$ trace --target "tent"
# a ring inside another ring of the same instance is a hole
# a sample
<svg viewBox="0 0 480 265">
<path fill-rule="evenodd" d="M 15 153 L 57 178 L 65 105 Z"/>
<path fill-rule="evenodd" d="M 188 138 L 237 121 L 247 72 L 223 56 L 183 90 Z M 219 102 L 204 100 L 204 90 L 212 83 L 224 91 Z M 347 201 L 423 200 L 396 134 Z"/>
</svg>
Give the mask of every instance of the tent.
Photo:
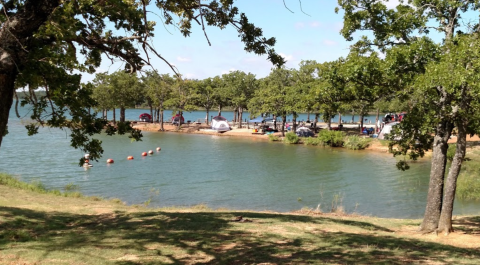
<svg viewBox="0 0 480 265">
<path fill-rule="evenodd" d="M 139 115 L 139 121 L 148 122 L 150 122 L 152 119 L 151 115 L 147 113 L 143 113 Z"/>
<path fill-rule="evenodd" d="M 177 115 L 173 116 L 171 122 L 172 120 L 172 124 L 178 124 L 178 123 L 180 119 L 180 124 L 183 124 L 184 122 L 184 117 L 182 116 L 179 115 L 181 114 L 175 114 Z"/>
<path fill-rule="evenodd" d="M 212 118 L 211 128 L 220 132 L 220 131 L 223 132 L 231 130 L 230 126 L 228 123 L 227 119 L 221 116 L 216 116 Z"/>
<path fill-rule="evenodd" d="M 394 126 L 398 125 L 401 122 L 393 122 L 385 124 L 380 133 L 378 136 L 378 139 L 384 140 L 385 139 L 385 135 L 391 133 L 392 130 Z M 397 137 L 396 140 L 398 140 Z"/>
<path fill-rule="evenodd" d="M 298 128 L 297 128 L 296 132 L 297 136 L 302 137 L 312 137 L 314 136 L 314 132 L 308 128 L 303 126 L 302 126 Z"/>
</svg>

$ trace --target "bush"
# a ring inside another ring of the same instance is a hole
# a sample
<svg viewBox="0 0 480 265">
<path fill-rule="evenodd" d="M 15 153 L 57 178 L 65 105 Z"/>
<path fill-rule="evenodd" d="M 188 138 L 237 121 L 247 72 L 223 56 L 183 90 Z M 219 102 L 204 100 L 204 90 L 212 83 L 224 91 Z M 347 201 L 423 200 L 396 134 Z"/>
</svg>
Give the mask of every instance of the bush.
<svg viewBox="0 0 480 265">
<path fill-rule="evenodd" d="M 451 162 L 452 161 L 456 151 L 456 144 L 449 144 L 449 146 L 447 150 L 447 160 Z"/>
<path fill-rule="evenodd" d="M 273 134 L 268 134 L 268 137 L 270 141 L 279 141 L 279 137 Z"/>
<path fill-rule="evenodd" d="M 476 156 L 474 159 L 463 162 L 460 175 L 459 176 L 457 182 L 456 194 L 456 198 L 466 200 L 473 200 L 480 201 L 480 178 L 478 177 L 480 174 L 480 164 Z M 450 152 L 450 146 L 448 150 Z"/>
<path fill-rule="evenodd" d="M 358 136 L 359 135 L 351 135 L 353 136 L 348 136 L 345 138 L 344 147 L 345 147 L 352 150 L 359 150 L 364 149 L 370 145 L 371 139 Z"/>
<path fill-rule="evenodd" d="M 312 145 L 316 146 L 321 144 L 322 143 L 319 138 L 312 137 L 308 137 L 303 139 L 303 143 L 306 145 Z"/>
<path fill-rule="evenodd" d="M 327 145 L 333 147 L 339 147 L 343 146 L 344 141 L 345 133 L 341 131 L 337 131 L 321 130 L 318 135 L 319 140 L 325 145 Z"/>
<path fill-rule="evenodd" d="M 298 136 L 293 132 L 290 132 L 286 133 L 284 141 L 289 144 L 297 144 L 300 140 Z"/>
</svg>

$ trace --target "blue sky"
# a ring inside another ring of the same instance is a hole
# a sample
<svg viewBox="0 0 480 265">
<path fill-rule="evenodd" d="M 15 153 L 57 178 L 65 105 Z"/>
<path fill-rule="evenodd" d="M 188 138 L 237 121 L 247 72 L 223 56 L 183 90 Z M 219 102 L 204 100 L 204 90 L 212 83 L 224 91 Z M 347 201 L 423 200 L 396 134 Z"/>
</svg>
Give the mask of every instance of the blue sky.
<svg viewBox="0 0 480 265">
<path fill-rule="evenodd" d="M 337 2 L 336 0 L 307 0 L 301 1 L 302 9 L 299 0 L 285 0 L 286 8 L 282 0 L 241 0 L 234 3 L 240 11 L 245 13 L 251 22 L 262 29 L 265 37 L 275 37 L 277 41 L 274 49 L 287 60 L 286 66 L 290 68 L 298 68 L 299 63 L 303 60 L 315 60 L 319 62 L 331 61 L 347 55 L 350 43 L 346 41 L 339 33 L 343 23 L 343 14 L 334 12 Z M 267 76 L 272 67 L 266 56 L 260 56 L 244 51 L 243 46 L 235 29 L 230 26 L 222 30 L 212 27 L 207 27 L 206 31 L 212 45 L 210 47 L 199 25 L 195 24 L 190 37 L 186 38 L 173 26 L 165 26 L 158 20 L 153 41 L 153 45 L 164 58 L 177 67 L 180 73 L 187 78 L 202 79 L 224 74 L 234 70 L 238 70 L 254 74 L 259 78 Z M 152 55 L 153 66 L 161 73 L 173 73 L 165 63 Z M 117 64 L 112 65 L 109 61 L 105 60 L 98 72 L 113 72 L 124 67 Z M 391 1 L 387 4 L 393 7 L 399 1 Z"/>
</svg>

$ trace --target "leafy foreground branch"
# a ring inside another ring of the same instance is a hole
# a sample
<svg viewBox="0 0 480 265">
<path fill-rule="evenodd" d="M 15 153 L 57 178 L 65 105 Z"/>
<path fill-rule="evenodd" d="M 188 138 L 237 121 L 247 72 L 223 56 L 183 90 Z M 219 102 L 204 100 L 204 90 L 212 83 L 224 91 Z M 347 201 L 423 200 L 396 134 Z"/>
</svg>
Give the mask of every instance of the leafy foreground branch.
<svg viewBox="0 0 480 265">
<path fill-rule="evenodd" d="M 214 211 L 207 209 L 163 209 L 149 210 L 139 207 L 130 207 L 107 201 L 97 201 L 83 198 L 60 197 L 0 185 L 0 263 L 43 264 L 61 263 L 66 264 L 78 264 L 78 260 L 85 264 L 240 264 L 262 263 L 277 264 L 381 264 L 418 263 L 451 264 L 476 264 L 480 263 L 479 241 L 470 234 L 478 233 L 480 217 L 463 217 L 455 220 L 454 227 L 464 233 L 452 233 L 447 237 L 433 234 L 421 235 L 415 232 L 421 220 L 407 220 L 324 214 L 310 214 L 306 211 L 287 214 L 263 212 Z M 234 222 L 235 216 L 242 216 L 252 222 Z"/>
</svg>

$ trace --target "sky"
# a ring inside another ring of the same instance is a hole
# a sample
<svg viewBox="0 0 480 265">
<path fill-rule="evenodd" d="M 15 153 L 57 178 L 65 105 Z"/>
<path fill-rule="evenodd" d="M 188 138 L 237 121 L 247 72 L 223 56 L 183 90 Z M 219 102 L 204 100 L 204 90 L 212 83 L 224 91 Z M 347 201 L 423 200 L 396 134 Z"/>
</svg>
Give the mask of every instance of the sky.
<svg viewBox="0 0 480 265">
<path fill-rule="evenodd" d="M 297 68 L 302 60 L 314 60 L 318 62 L 332 61 L 348 54 L 351 43 L 346 41 L 339 32 L 343 25 L 343 13 L 336 14 L 334 10 L 337 5 L 337 0 L 237 0 L 234 4 L 242 12 L 246 14 L 249 20 L 262 29 L 265 37 L 275 37 L 277 41 L 274 50 L 286 59 L 286 68 Z M 263 78 L 269 74 L 273 66 L 267 59 L 267 55 L 261 56 L 246 52 L 236 30 L 231 25 L 222 30 L 214 27 L 206 27 L 206 32 L 211 43 L 211 47 L 199 25 L 195 24 L 190 37 L 185 38 L 174 26 L 165 26 L 158 17 L 151 16 L 157 21 L 155 36 L 152 41 L 154 46 L 161 56 L 177 67 L 178 71 L 186 78 L 193 79 L 203 79 L 220 75 L 233 71 L 238 70 L 254 74 L 258 78 Z M 97 72 L 113 72 L 124 67 L 118 63 L 112 65 L 109 60 L 105 60 Z M 174 73 L 162 60 L 152 57 L 153 66 L 161 73 Z M 398 0 L 390 0 L 386 5 L 393 8 L 398 4 Z M 91 79 L 87 75 L 86 80 Z"/>
</svg>

